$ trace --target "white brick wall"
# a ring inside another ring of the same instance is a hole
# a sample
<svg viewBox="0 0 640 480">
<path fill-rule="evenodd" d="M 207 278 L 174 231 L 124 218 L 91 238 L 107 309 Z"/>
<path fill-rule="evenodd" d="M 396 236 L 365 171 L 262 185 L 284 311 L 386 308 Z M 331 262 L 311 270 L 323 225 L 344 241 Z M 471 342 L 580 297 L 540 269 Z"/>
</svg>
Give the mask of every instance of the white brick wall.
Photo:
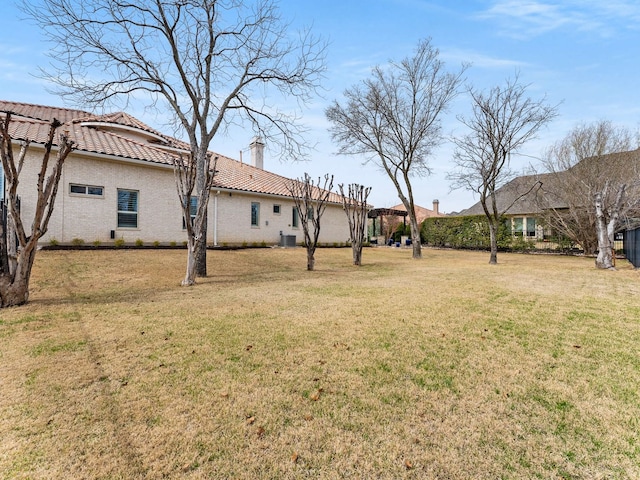
<svg viewBox="0 0 640 480">
<path fill-rule="evenodd" d="M 213 197 L 217 195 L 217 240 L 219 245 L 227 244 L 258 243 L 277 244 L 280 240 L 280 231 L 285 235 L 295 235 L 298 243 L 302 242 L 304 238 L 301 225 L 295 229 L 292 225 L 294 203 L 290 198 L 273 196 L 264 196 L 224 192 L 217 193 L 213 190 L 212 195 L 212 205 L 215 212 L 215 201 Z M 321 219 L 320 243 L 342 243 L 348 240 L 349 236 L 348 222 L 341 206 L 328 205 Z M 258 202 L 260 206 L 259 227 L 251 227 L 251 202 Z M 280 214 L 274 214 L 273 205 L 280 205 Z"/>
<path fill-rule="evenodd" d="M 164 243 L 175 242 L 179 244 L 186 240 L 186 233 L 182 226 L 182 217 L 172 168 L 150 164 L 135 164 L 130 162 L 90 157 L 74 153 L 68 157 L 63 170 L 53 215 L 50 222 L 48 232 L 41 241 L 45 244 L 54 239 L 63 244 L 79 238 L 86 243 L 98 241 L 105 245 L 111 243 L 110 232 L 114 229 L 116 238 L 131 244 L 139 239 L 147 243 L 158 241 Z M 208 243 L 213 245 L 215 236 L 218 245 L 250 244 L 257 243 L 277 244 L 280 240 L 280 232 L 286 235 L 295 235 L 299 244 L 303 239 L 302 228 L 292 228 L 292 213 L 293 203 L 289 198 L 273 196 L 220 191 L 213 190 L 211 197 L 208 215 Z M 22 201 L 23 219 L 26 225 L 31 225 L 35 203 L 37 174 L 42 151 L 32 147 L 22 173 L 19 191 Z M 320 243 L 345 242 L 349 236 L 347 219 L 340 206 L 329 205 L 322 217 Z M 119 188 L 139 191 L 138 229 L 117 228 L 117 192 Z M 81 196 L 70 193 L 70 183 L 103 187 L 103 197 Z M 251 201 L 260 203 L 260 227 L 251 227 Z M 273 204 L 281 205 L 281 211 L 279 215 L 273 213 Z"/>
</svg>

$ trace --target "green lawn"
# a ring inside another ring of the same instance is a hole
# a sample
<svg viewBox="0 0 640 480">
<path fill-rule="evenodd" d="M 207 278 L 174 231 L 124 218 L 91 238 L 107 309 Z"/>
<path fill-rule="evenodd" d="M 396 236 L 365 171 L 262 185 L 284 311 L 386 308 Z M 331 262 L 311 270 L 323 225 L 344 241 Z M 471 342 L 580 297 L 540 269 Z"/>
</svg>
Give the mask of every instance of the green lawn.
<svg viewBox="0 0 640 480">
<path fill-rule="evenodd" d="M 464 479 L 639 479 L 640 473 L 640 273 L 621 260 L 616 271 L 596 271 L 593 258 L 540 255 L 499 254 L 499 266 L 488 266 L 488 253 L 426 250 L 422 261 L 412 260 L 410 249 L 366 248 L 362 268 L 352 266 L 350 249 L 322 249 L 317 252 L 316 272 L 307 272 L 304 249 L 209 251 L 209 276 L 193 288 L 179 287 L 186 261 L 185 251 L 39 251 L 28 305 L 0 311 L 0 479 L 228 479 L 367 478 Z"/>
</svg>

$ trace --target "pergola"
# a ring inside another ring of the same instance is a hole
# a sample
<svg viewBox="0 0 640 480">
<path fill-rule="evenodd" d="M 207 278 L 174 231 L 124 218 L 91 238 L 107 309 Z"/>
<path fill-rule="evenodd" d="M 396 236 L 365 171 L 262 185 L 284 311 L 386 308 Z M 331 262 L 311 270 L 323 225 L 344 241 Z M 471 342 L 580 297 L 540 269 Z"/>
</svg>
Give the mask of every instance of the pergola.
<svg viewBox="0 0 640 480">
<path fill-rule="evenodd" d="M 377 208 L 375 209 L 371 209 L 368 213 L 368 218 L 371 218 L 373 221 L 373 232 L 376 233 L 376 219 L 380 217 L 381 219 L 381 226 L 382 224 L 382 218 L 387 216 L 402 217 L 403 219 L 403 224 L 406 228 L 406 218 L 408 214 L 408 211 L 386 208 Z"/>
</svg>

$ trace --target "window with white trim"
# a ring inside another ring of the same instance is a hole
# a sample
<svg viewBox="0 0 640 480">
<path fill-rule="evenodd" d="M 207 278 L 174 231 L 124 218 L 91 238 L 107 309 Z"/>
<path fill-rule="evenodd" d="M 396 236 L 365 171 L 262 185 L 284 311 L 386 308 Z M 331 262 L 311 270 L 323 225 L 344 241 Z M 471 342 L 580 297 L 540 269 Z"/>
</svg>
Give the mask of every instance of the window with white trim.
<svg viewBox="0 0 640 480">
<path fill-rule="evenodd" d="M 513 235 L 516 236 L 523 236 L 523 220 L 525 220 L 521 217 L 514 217 L 513 220 Z"/>
<path fill-rule="evenodd" d="M 298 228 L 299 226 L 299 219 L 298 208 L 294 206 L 292 209 L 292 227 L 294 228 Z"/>
<path fill-rule="evenodd" d="M 118 228 L 138 228 L 138 214 L 139 192 L 135 190 L 119 189 L 117 191 L 117 224 Z"/>
<path fill-rule="evenodd" d="M 95 197 L 102 197 L 104 193 L 104 187 L 98 186 L 79 184 L 69 183 L 69 193 L 73 195 L 77 195 Z"/>
<path fill-rule="evenodd" d="M 274 204 L 273 207 L 273 214 L 276 215 L 280 215 L 281 213 L 281 205 L 279 204 Z"/>
<path fill-rule="evenodd" d="M 260 217 L 260 203 L 258 202 L 251 202 L 251 226 L 254 227 L 258 227 L 259 225 Z"/>
<path fill-rule="evenodd" d="M 190 199 L 189 211 L 191 224 L 193 225 L 196 216 L 197 210 L 198 201 L 198 197 L 194 196 L 191 196 Z M 184 216 L 182 220 L 183 222 L 183 229 L 186 229 L 186 223 L 184 218 Z"/>
</svg>

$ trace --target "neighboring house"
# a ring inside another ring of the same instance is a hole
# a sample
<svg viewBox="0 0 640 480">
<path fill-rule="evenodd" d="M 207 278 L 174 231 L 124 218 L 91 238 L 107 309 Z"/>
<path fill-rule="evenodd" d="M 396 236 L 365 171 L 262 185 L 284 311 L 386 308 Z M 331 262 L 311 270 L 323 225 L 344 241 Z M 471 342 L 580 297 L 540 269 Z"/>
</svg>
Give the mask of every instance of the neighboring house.
<svg viewBox="0 0 640 480">
<path fill-rule="evenodd" d="M 504 213 L 510 224 L 511 230 L 515 236 L 521 236 L 530 240 L 541 240 L 553 235 L 551 231 L 543 226 L 540 221 L 541 212 L 547 209 L 563 210 L 570 208 L 554 192 L 558 194 L 571 188 L 571 182 L 575 182 L 581 178 L 605 178 L 609 175 L 625 175 L 631 183 L 640 171 L 640 149 L 632 151 L 613 153 L 596 157 L 589 157 L 576 164 L 569 170 L 553 174 L 526 175 L 515 178 L 496 191 L 496 199 L 498 211 Z M 460 216 L 471 215 L 485 215 L 480 201 L 471 207 L 456 214 Z"/>
<path fill-rule="evenodd" d="M 515 178 L 496 191 L 496 202 L 498 211 L 504 213 L 514 235 L 533 240 L 542 240 L 546 234 L 538 219 L 540 213 L 538 196 L 544 193 L 542 185 L 552 179 L 548 173 L 540 175 L 528 175 Z M 471 207 L 458 212 L 456 216 L 484 215 L 485 213 L 479 201 Z M 562 208 L 558 204 L 556 208 Z"/>
<path fill-rule="evenodd" d="M 19 192 L 23 217 L 28 225 L 33 215 L 37 173 L 42 156 L 42 148 L 50 120 L 55 117 L 63 123 L 61 130 L 67 131 L 77 147 L 66 159 L 48 232 L 42 239 L 44 243 L 55 241 L 64 244 L 81 241 L 107 244 L 119 238 L 130 244 L 139 240 L 145 243 L 180 244 L 185 241 L 186 231 L 176 188 L 172 159 L 178 155 L 188 155 L 188 144 L 158 132 L 128 114 L 121 112 L 104 115 L 94 115 L 83 111 L 5 101 L 0 101 L 0 112 L 12 112 L 12 134 L 16 142 L 16 153 L 21 139 L 31 139 L 32 143 L 20 179 Z M 251 145 L 251 165 L 217 154 L 216 174 L 208 211 L 207 245 L 278 244 L 282 235 L 295 236 L 298 243 L 304 240 L 299 217 L 287 188 L 292 180 L 263 169 L 263 143 L 255 140 Z M 349 228 L 339 195 L 332 193 L 322 221 L 319 243 L 343 243 L 349 239 Z M 0 197 L 4 197 L 4 178 L 0 168 Z"/>
<path fill-rule="evenodd" d="M 418 223 L 422 223 L 426 218 L 435 217 L 440 217 L 445 216 L 439 212 L 439 200 L 435 199 L 432 204 L 433 209 L 429 209 L 418 205 L 414 205 L 414 207 Z M 393 210 L 403 211 L 406 212 L 406 208 L 403 203 L 390 208 Z"/>
</svg>

